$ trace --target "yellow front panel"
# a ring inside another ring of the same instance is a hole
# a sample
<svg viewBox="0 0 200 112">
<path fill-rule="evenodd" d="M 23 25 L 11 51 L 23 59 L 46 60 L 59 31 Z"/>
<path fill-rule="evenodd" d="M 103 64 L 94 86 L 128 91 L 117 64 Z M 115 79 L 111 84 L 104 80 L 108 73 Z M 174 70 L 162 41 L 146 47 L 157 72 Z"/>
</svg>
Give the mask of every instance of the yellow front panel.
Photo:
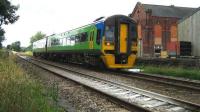
<svg viewBox="0 0 200 112">
<path fill-rule="evenodd" d="M 134 66 L 136 58 L 136 55 L 132 54 L 128 57 L 128 63 L 126 64 L 115 64 L 115 56 L 111 54 L 108 54 L 100 57 L 104 60 L 103 61 L 108 68 L 132 68 Z"/>
<path fill-rule="evenodd" d="M 103 51 L 108 50 L 114 50 L 114 43 L 113 45 L 109 45 L 109 46 L 105 44 L 105 37 L 103 37 L 102 42 L 102 49 L 101 49 L 103 54 L 105 54 L 105 52 Z"/>
<path fill-rule="evenodd" d="M 120 24 L 120 53 L 126 53 L 127 51 L 127 41 L 128 29 L 128 25 L 126 24 Z"/>
</svg>

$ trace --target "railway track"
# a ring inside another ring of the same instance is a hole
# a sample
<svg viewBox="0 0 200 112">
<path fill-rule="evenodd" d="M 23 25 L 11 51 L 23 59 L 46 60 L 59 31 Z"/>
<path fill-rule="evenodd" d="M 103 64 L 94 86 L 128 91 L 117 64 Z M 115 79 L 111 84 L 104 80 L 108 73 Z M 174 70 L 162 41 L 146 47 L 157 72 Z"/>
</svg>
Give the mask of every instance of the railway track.
<svg viewBox="0 0 200 112">
<path fill-rule="evenodd" d="M 165 59 L 161 58 L 138 58 L 137 60 L 137 64 L 140 65 L 147 65 L 162 66 L 179 66 L 187 68 L 200 68 L 200 58 L 196 58 L 192 57 L 194 58 L 190 57 L 191 58 L 187 57 L 189 58 L 174 58 L 176 59 L 164 58 Z"/>
<path fill-rule="evenodd" d="M 122 84 L 116 82 L 110 81 L 100 78 L 94 77 L 85 73 L 77 71 L 75 71 L 71 69 L 67 69 L 64 67 L 58 65 L 40 61 L 38 60 L 31 60 L 31 58 L 20 56 L 23 59 L 29 62 L 53 73 L 63 77 L 74 81 L 88 87 L 104 94 L 108 96 L 112 99 L 116 101 L 126 107 L 132 110 L 142 112 L 171 112 L 191 112 L 195 111 L 199 112 L 200 108 L 200 105 L 176 99 L 151 92 L 132 87 Z"/>
<path fill-rule="evenodd" d="M 159 83 L 165 84 L 178 87 L 187 89 L 191 90 L 200 91 L 200 81 L 189 80 L 180 78 L 177 78 L 166 76 L 157 75 L 144 73 L 137 73 L 126 70 L 122 71 L 111 71 L 111 73 L 114 72 L 112 73 L 117 73 L 126 77 L 135 78 L 136 78 L 140 79 L 154 82 Z"/>
</svg>

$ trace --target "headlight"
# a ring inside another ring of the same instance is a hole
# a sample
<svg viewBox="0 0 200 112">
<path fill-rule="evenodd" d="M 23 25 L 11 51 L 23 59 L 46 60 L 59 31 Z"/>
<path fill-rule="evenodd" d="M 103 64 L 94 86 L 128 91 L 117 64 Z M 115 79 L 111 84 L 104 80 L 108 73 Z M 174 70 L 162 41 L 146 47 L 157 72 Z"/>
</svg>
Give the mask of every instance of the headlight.
<svg viewBox="0 0 200 112">
<path fill-rule="evenodd" d="M 107 42 L 106 45 L 109 46 L 110 46 L 110 42 Z"/>
<path fill-rule="evenodd" d="M 114 45 L 114 43 L 112 42 L 105 42 L 106 47 L 107 46 Z"/>
</svg>

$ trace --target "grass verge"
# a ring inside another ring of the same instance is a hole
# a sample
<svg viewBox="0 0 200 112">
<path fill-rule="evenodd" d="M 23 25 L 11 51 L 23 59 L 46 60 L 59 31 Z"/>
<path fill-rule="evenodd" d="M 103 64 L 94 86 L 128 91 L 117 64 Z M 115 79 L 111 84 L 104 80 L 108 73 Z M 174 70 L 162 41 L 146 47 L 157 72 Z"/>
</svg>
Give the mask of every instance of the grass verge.
<svg viewBox="0 0 200 112">
<path fill-rule="evenodd" d="M 23 53 L 28 56 L 33 56 L 33 52 L 31 51 L 27 51 Z"/>
<path fill-rule="evenodd" d="M 55 86 L 51 88 L 47 89 L 38 81 L 30 77 L 30 75 L 26 74 L 14 61 L 15 57 L 5 57 L 7 56 L 4 51 L 0 51 L 0 112 L 58 112 L 63 111 L 58 107 L 57 102 L 58 91 L 56 86 Z"/>
<path fill-rule="evenodd" d="M 188 68 L 177 67 L 161 66 L 152 66 L 146 65 L 142 66 L 141 65 L 134 67 L 137 68 L 142 69 L 144 73 L 148 73 L 157 74 L 169 76 L 179 77 L 191 79 L 198 80 L 200 80 L 200 70 L 198 69 L 192 69 L 190 68 L 186 69 Z"/>
</svg>

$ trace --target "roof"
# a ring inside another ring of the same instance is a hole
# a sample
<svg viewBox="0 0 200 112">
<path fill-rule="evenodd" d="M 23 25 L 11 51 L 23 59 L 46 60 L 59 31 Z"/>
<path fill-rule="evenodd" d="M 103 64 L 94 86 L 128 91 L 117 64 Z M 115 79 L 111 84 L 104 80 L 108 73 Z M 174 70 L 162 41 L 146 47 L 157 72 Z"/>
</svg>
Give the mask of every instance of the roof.
<svg viewBox="0 0 200 112">
<path fill-rule="evenodd" d="M 169 6 L 158 5 L 146 4 L 142 4 L 142 6 L 143 6 L 145 10 L 151 9 L 152 11 L 152 16 L 168 17 L 171 17 L 182 18 L 186 16 L 190 13 L 194 11 L 195 9 L 196 11 L 196 8 L 182 7 L 178 7 L 173 5 Z"/>
<path fill-rule="evenodd" d="M 193 15 L 199 11 L 200 11 L 200 7 L 198 8 L 183 18 L 184 19 L 179 20 L 179 24 L 180 23 L 186 19 Z"/>
</svg>

